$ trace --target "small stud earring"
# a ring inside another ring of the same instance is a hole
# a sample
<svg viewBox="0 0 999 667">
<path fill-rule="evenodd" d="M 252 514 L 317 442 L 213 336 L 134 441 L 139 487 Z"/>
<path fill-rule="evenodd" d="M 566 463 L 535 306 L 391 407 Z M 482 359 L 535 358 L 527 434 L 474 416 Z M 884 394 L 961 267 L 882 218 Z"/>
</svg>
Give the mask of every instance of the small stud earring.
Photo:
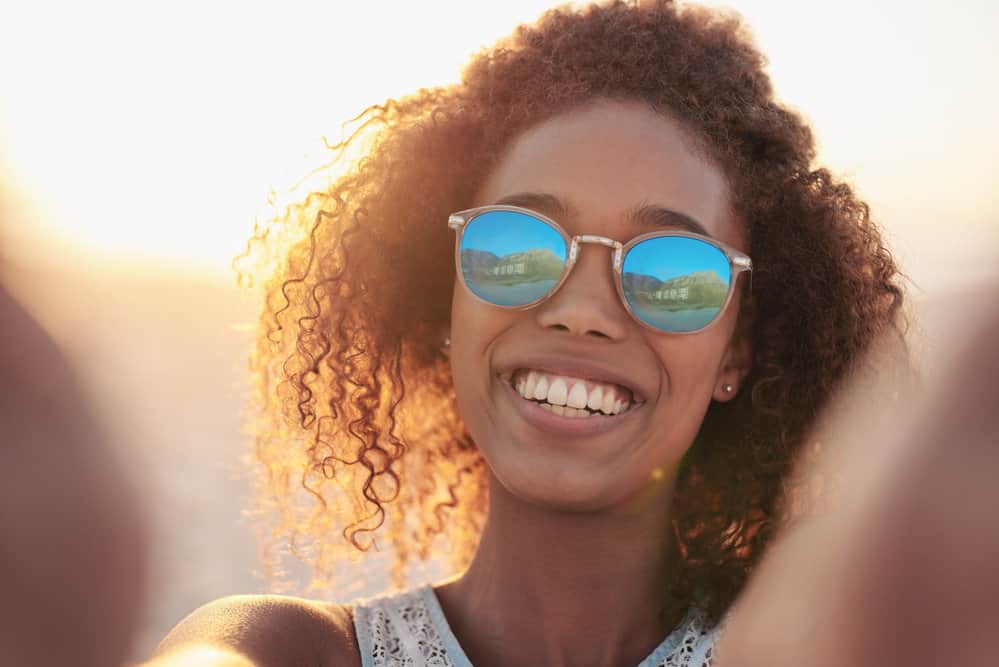
<svg viewBox="0 0 999 667">
<path fill-rule="evenodd" d="M 445 356 L 449 355 L 451 343 L 450 337 L 444 337 L 441 347 L 441 351 Z"/>
<path fill-rule="evenodd" d="M 730 384 L 726 384 L 722 386 L 722 390 L 726 393 L 731 393 L 733 390 L 733 386 Z"/>
</svg>

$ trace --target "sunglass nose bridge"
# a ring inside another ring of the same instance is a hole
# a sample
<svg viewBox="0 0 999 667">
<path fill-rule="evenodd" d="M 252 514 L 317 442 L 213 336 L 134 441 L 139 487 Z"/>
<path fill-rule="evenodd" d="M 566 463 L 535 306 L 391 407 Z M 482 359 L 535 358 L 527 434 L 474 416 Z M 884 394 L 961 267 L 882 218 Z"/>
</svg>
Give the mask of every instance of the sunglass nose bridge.
<svg viewBox="0 0 999 667">
<path fill-rule="evenodd" d="M 569 255 L 569 263 L 574 263 L 578 254 L 579 244 L 584 243 L 592 243 L 602 245 L 614 249 L 613 263 L 615 271 L 620 268 L 621 258 L 621 253 L 623 246 L 621 243 L 607 237 L 583 234 L 573 237 Z"/>
</svg>

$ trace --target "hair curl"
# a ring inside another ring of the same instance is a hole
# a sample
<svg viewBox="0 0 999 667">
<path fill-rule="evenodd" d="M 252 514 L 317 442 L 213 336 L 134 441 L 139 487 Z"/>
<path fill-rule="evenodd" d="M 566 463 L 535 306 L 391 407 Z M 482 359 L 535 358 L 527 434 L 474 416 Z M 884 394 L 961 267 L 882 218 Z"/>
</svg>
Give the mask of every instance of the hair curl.
<svg viewBox="0 0 999 667">
<path fill-rule="evenodd" d="M 819 411 L 879 334 L 903 335 L 899 274 L 863 201 L 823 168 L 816 168 L 813 134 L 799 115 L 776 102 L 762 57 L 737 15 L 663 2 L 638 6 L 618 2 L 584 9 L 556 8 L 473 58 L 459 83 L 370 107 L 358 119 L 358 132 L 331 148 L 336 158 L 361 145 L 363 158 L 256 231 L 241 261 L 290 238 L 266 284 L 266 303 L 251 364 L 259 393 L 254 457 L 264 468 L 260 496 L 271 516 L 269 563 L 276 543 L 288 541 L 296 555 L 313 566 L 313 582 L 326 585 L 339 556 L 355 547 L 366 551 L 383 534 L 391 545 L 396 585 L 402 585 L 409 566 L 445 549 L 457 568 L 467 563 L 481 529 L 486 495 L 484 465 L 456 410 L 449 369 L 439 347 L 449 321 L 453 279 L 453 240 L 445 224 L 448 214 L 474 205 L 472 197 L 512 139 L 532 125 L 598 98 L 638 99 L 680 121 L 729 178 L 733 210 L 749 229 L 755 268 L 747 328 L 755 349 L 747 389 L 730 403 L 713 403 L 677 477 L 672 525 L 678 543 L 670 604 L 688 605 L 695 595 L 706 594 L 708 614 L 716 619 L 732 602 L 774 531 L 785 479 Z"/>
</svg>

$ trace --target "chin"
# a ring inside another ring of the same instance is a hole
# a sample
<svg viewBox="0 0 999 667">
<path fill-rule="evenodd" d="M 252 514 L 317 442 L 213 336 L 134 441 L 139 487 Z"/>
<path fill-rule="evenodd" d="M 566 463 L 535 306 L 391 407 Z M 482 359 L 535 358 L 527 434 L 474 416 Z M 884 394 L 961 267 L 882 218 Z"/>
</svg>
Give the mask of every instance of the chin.
<svg viewBox="0 0 999 667">
<path fill-rule="evenodd" d="M 504 494 L 508 498 L 551 511 L 571 513 L 590 513 L 609 510 L 626 502 L 630 498 L 640 494 L 645 490 L 640 482 L 612 484 L 613 480 L 605 467 L 591 473 L 560 470 L 545 476 L 541 474 L 545 469 L 545 465 L 536 465 L 527 470 L 519 467 L 505 475 L 491 467 L 491 482 L 497 487 L 490 492 Z"/>
</svg>

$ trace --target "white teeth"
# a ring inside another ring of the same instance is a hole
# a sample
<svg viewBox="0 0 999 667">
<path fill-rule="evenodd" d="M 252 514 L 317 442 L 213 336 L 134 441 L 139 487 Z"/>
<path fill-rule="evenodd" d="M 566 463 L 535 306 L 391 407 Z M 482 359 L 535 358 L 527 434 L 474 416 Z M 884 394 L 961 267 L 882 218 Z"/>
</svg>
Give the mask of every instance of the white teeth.
<svg viewBox="0 0 999 667">
<path fill-rule="evenodd" d="M 534 390 L 538 379 L 536 372 L 531 371 L 528 374 L 523 386 L 523 388 L 519 393 L 526 398 L 532 398 L 534 394 Z"/>
<path fill-rule="evenodd" d="M 614 396 L 612 392 L 608 392 L 603 395 L 602 402 L 600 409 L 603 413 L 608 414 L 614 414 L 613 409 L 615 402 Z"/>
<path fill-rule="evenodd" d="M 602 413 L 606 415 L 616 415 L 626 410 L 630 405 L 630 401 L 621 397 L 614 388 L 597 385 L 587 394 L 587 382 L 572 378 L 549 376 L 537 371 L 529 371 L 521 374 L 515 384 L 516 391 L 525 399 L 539 401 L 542 407 L 557 414 L 572 418 L 590 417 L 595 413 Z"/>
<path fill-rule="evenodd" d="M 587 402 L 586 407 L 593 411 L 599 411 L 603 401 L 603 393 L 601 387 L 597 386 L 590 393 Z"/>
<path fill-rule="evenodd" d="M 548 380 L 544 376 L 540 376 L 534 389 L 533 397 L 538 400 L 547 400 L 548 390 Z"/>
<path fill-rule="evenodd" d="M 546 399 L 550 404 L 562 406 L 567 404 L 567 389 L 565 381 L 560 378 L 556 378 L 551 384 L 548 390 Z"/>
<path fill-rule="evenodd" d="M 584 382 L 576 382 L 573 386 L 565 403 L 573 408 L 584 408 L 587 404 L 587 394 Z"/>
</svg>

